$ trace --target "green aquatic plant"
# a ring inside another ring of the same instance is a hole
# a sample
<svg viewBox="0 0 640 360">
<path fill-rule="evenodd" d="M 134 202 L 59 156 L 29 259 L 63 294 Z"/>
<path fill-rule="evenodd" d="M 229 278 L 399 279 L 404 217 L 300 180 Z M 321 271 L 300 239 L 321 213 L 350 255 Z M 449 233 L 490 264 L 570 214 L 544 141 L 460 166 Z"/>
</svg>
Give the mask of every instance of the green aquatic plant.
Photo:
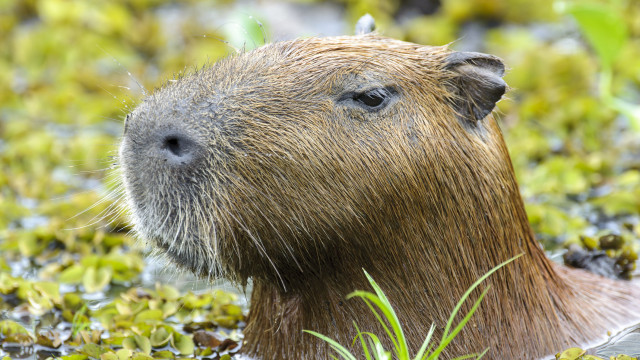
<svg viewBox="0 0 640 360">
<path fill-rule="evenodd" d="M 624 48 L 629 42 L 629 34 L 623 14 L 624 10 L 624 1 L 613 1 L 605 3 L 587 2 L 576 2 L 568 3 L 560 1 L 556 3 L 559 10 L 572 16 L 576 21 L 583 36 L 595 53 L 601 68 L 599 86 L 599 96 L 605 105 L 628 118 L 631 126 L 635 131 L 640 132 L 640 105 L 633 104 L 616 96 L 612 88 L 614 64 L 620 57 Z"/>
<path fill-rule="evenodd" d="M 71 324 L 72 333 L 72 337 L 76 337 L 76 335 L 82 331 L 90 330 L 91 322 L 87 315 L 87 304 L 82 304 L 82 306 L 73 316 Z"/>
<path fill-rule="evenodd" d="M 471 308 L 457 325 L 453 324 L 462 306 L 471 294 L 482 282 L 499 269 L 523 255 L 519 255 L 498 265 L 474 282 L 463 295 L 454 308 L 448 320 L 439 343 L 435 346 L 432 342 L 436 324 L 432 324 L 419 350 L 414 356 L 410 355 L 408 343 L 399 320 L 390 302 L 380 287 L 368 273 L 364 272 L 375 293 L 364 291 L 355 291 L 348 295 L 347 299 L 358 297 L 364 301 L 380 323 L 384 329 L 393 346 L 393 358 L 400 360 L 437 360 L 443 351 L 459 333 L 471 318 L 490 288 L 490 285 L 482 292 Z M 387 360 L 392 358 L 392 352 L 385 349 L 378 335 L 368 332 L 362 332 L 354 321 L 357 336 L 353 341 L 359 340 L 363 350 L 364 357 L 368 360 Z M 310 330 L 304 330 L 305 332 L 313 335 L 327 342 L 336 353 L 346 360 L 355 360 L 359 358 L 344 346 L 326 336 Z M 487 352 L 488 348 L 481 353 L 464 355 L 454 359 L 458 360 L 474 358 L 479 359 Z"/>
</svg>

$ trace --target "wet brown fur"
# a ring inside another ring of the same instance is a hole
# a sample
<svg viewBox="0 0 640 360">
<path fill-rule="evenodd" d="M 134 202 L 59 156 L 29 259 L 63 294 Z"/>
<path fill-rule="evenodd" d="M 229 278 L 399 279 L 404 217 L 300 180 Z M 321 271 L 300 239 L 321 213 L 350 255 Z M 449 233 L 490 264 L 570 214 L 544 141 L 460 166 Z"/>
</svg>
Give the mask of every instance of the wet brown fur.
<svg viewBox="0 0 640 360">
<path fill-rule="evenodd" d="M 186 76 L 151 95 L 130 116 L 120 152 L 124 182 L 137 231 L 179 264 L 203 276 L 226 276 L 242 284 L 253 278 L 253 292 L 243 351 L 260 359 L 326 359 L 330 353 L 326 344 L 301 330 L 314 330 L 349 345 L 354 337 L 353 320 L 364 330 L 384 335 L 372 314 L 360 300 L 344 300 L 353 289 L 370 289 L 361 268 L 365 268 L 380 285 L 394 305 L 413 351 L 417 350 L 432 323 L 437 324 L 436 339 L 456 302 L 472 283 L 496 265 L 519 254 L 525 255 L 495 274 L 482 286 L 492 286 L 477 313 L 445 353 L 447 358 L 490 349 L 486 358 L 522 359 L 539 357 L 566 347 L 598 338 L 638 317 L 638 288 L 550 263 L 532 234 L 500 129 L 491 114 L 476 125 L 458 120 L 450 104 L 456 74 L 443 68 L 449 49 L 411 44 L 372 35 L 350 37 L 315 38 L 276 43 L 223 60 L 211 68 Z M 187 133 L 205 150 L 191 166 L 175 169 L 159 161 L 148 148 L 156 132 L 177 130 Z M 392 85 L 399 96 L 380 113 L 341 105 L 336 99 L 345 92 Z"/>
</svg>

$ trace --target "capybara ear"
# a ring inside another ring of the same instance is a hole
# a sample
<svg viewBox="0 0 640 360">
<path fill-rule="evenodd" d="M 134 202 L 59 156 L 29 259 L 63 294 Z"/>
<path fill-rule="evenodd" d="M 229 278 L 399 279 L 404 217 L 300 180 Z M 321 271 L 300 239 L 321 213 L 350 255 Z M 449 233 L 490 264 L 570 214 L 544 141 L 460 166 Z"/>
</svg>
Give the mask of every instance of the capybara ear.
<svg viewBox="0 0 640 360">
<path fill-rule="evenodd" d="M 357 21 L 355 28 L 355 35 L 363 35 L 371 33 L 374 31 L 376 27 L 374 18 L 368 13 L 364 15 Z"/>
<path fill-rule="evenodd" d="M 497 57 L 487 54 L 471 52 L 452 52 L 446 59 L 445 68 L 456 73 L 451 83 L 455 96 L 453 100 L 453 104 L 460 119 L 475 123 L 488 115 L 494 109 L 496 102 L 500 100 L 506 90 L 507 86 L 502 77 L 505 71 L 505 67 L 502 61 Z"/>
</svg>

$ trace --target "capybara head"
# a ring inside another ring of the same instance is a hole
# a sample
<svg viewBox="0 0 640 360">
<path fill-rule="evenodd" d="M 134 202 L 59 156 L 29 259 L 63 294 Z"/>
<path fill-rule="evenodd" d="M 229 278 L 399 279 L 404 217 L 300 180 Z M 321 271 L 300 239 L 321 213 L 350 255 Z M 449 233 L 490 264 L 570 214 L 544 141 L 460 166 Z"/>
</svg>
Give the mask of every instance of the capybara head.
<svg viewBox="0 0 640 360">
<path fill-rule="evenodd" d="M 127 117 L 120 155 L 126 193 L 136 230 L 179 264 L 203 276 L 226 276 L 243 283 L 249 277 L 274 279 L 285 286 L 304 271 L 333 271 L 345 259 L 357 265 L 386 241 L 379 234 L 400 229 L 406 217 L 442 211 L 442 202 L 452 202 L 464 212 L 474 205 L 462 197 L 440 198 L 441 193 L 463 194 L 470 178 L 483 170 L 496 177 L 495 164 L 510 168 L 508 158 L 498 162 L 486 160 L 494 156 L 506 157 L 497 126 L 482 121 L 505 92 L 504 67 L 498 58 L 482 54 L 453 52 L 445 48 L 422 46 L 372 35 L 325 38 L 309 38 L 270 44 L 252 51 L 228 57 L 214 65 L 172 81 L 146 99 Z"/>
</svg>

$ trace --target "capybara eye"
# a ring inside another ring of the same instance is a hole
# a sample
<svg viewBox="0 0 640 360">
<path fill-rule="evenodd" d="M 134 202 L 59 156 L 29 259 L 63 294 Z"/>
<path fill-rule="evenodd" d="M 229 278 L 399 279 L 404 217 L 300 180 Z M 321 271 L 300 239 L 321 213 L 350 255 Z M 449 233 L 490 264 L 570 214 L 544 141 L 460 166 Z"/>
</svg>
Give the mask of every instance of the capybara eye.
<svg viewBox="0 0 640 360">
<path fill-rule="evenodd" d="M 354 100 L 355 100 L 364 105 L 371 108 L 376 108 L 384 103 L 388 95 L 386 89 L 375 89 L 367 91 L 355 94 Z"/>
<path fill-rule="evenodd" d="M 387 103 L 390 97 L 390 91 L 384 88 L 378 88 L 359 93 L 355 93 L 353 99 L 361 105 L 369 109 L 374 110 L 378 110 L 384 107 Z"/>
</svg>

